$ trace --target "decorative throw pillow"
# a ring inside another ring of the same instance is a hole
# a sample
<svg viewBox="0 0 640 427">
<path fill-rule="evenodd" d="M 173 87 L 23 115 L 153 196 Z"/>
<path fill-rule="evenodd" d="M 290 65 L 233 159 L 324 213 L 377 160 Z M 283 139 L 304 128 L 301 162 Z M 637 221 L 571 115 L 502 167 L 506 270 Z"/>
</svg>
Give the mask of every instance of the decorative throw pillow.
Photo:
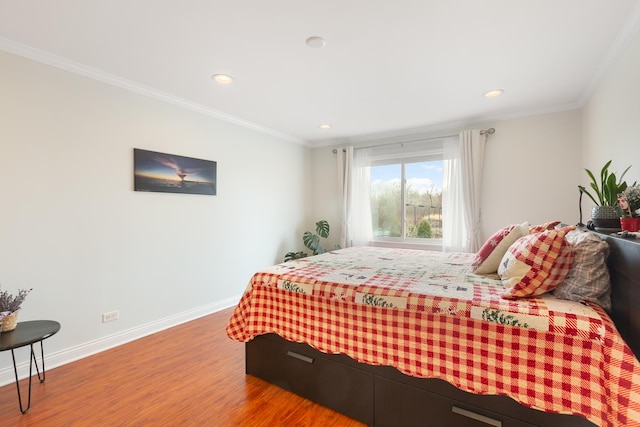
<svg viewBox="0 0 640 427">
<path fill-rule="evenodd" d="M 574 225 L 566 228 L 549 230 L 521 237 L 510 247 L 502 259 L 498 271 L 499 275 L 506 290 L 502 297 L 506 299 L 512 299 L 540 295 L 554 289 L 567 276 L 574 258 L 573 249 L 565 239 L 566 233 L 574 229 Z"/>
<path fill-rule="evenodd" d="M 609 245 L 595 233 L 578 230 L 573 230 L 566 235 L 566 240 L 574 248 L 574 260 L 571 268 L 566 278 L 553 290 L 553 294 L 558 298 L 581 302 L 586 301 L 597 303 L 607 311 L 611 311 L 611 286 L 609 273 L 606 262 L 610 251 Z"/>
<path fill-rule="evenodd" d="M 529 224 L 526 222 L 518 225 L 509 225 L 493 234 L 484 244 L 475 257 L 472 266 L 472 272 L 479 274 L 491 274 L 497 272 L 500 261 L 511 245 L 519 238 L 529 233 Z"/>
<path fill-rule="evenodd" d="M 542 232 L 547 230 L 551 230 L 561 223 L 561 221 L 551 221 L 540 225 L 536 225 L 530 226 L 529 230 L 529 234 Z"/>
</svg>

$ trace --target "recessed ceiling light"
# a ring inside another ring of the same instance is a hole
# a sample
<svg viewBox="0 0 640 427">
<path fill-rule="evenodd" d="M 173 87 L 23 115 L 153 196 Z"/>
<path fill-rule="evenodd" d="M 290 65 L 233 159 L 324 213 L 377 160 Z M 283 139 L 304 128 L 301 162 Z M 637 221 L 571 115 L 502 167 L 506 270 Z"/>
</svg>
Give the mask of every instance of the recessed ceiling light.
<svg viewBox="0 0 640 427">
<path fill-rule="evenodd" d="M 221 84 L 229 84 L 234 80 L 232 76 L 224 74 L 215 74 L 211 76 L 213 80 Z"/>
<path fill-rule="evenodd" d="M 500 96 L 504 91 L 501 89 L 495 89 L 497 90 L 492 90 L 485 93 L 484 96 L 488 98 Z"/>
<path fill-rule="evenodd" d="M 306 42 L 307 46 L 311 48 L 321 48 L 325 46 L 326 45 L 326 41 L 321 37 L 317 36 L 312 36 L 308 38 L 307 37 Z"/>
<path fill-rule="evenodd" d="M 330 129 L 332 126 L 329 124 L 322 124 L 318 127 L 321 129 Z"/>
</svg>

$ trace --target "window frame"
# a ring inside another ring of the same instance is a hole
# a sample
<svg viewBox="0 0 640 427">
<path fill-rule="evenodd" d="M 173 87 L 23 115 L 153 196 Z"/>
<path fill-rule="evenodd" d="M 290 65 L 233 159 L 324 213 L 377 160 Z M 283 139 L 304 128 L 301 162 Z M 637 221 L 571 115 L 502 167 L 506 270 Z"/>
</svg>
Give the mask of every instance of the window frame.
<svg viewBox="0 0 640 427">
<path fill-rule="evenodd" d="M 443 246 L 443 241 L 442 237 L 436 238 L 421 238 L 407 237 L 407 223 L 406 219 L 407 209 L 407 191 L 406 165 L 412 163 L 418 163 L 444 160 L 444 155 L 441 143 L 435 150 L 433 146 L 431 146 L 428 153 L 422 153 L 417 155 L 413 154 L 409 156 L 400 154 L 396 157 L 388 157 L 371 161 L 370 167 L 389 165 L 400 165 L 401 195 L 400 194 L 401 222 L 401 236 L 397 237 L 374 236 L 372 231 L 372 245 L 403 248 L 411 248 L 437 250 L 442 250 Z"/>
</svg>

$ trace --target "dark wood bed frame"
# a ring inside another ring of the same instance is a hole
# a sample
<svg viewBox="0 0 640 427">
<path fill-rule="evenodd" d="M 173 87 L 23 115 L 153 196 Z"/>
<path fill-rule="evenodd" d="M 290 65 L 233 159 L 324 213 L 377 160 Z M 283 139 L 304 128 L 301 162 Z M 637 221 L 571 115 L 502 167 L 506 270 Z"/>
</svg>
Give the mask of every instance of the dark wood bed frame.
<svg viewBox="0 0 640 427">
<path fill-rule="evenodd" d="M 477 395 L 462 391 L 442 380 L 417 378 L 400 373 L 395 368 L 362 364 L 344 355 L 329 355 L 318 351 L 305 344 L 289 342 L 274 334 L 260 335 L 246 344 L 246 372 L 371 426 L 405 427 L 410 426 L 484 426 L 522 427 L 526 426 L 573 427 L 594 426 L 582 417 L 547 413 L 527 408 L 506 396 Z M 611 251 L 608 263 L 612 282 L 612 317 L 619 331 L 638 358 L 640 354 L 640 241 L 599 234 L 610 245 Z"/>
</svg>

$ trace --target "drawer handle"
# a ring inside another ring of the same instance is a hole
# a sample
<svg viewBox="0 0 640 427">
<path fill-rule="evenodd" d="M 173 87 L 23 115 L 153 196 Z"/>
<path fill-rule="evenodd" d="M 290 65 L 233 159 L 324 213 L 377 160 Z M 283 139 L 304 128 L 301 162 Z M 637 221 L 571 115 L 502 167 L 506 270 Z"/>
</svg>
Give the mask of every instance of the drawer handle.
<svg viewBox="0 0 640 427">
<path fill-rule="evenodd" d="M 452 406 L 452 412 L 484 423 L 491 426 L 498 427 L 502 427 L 502 422 L 473 412 L 460 408 L 456 406 Z"/>
<path fill-rule="evenodd" d="M 292 351 L 288 351 L 287 354 L 287 355 L 305 362 L 309 363 L 313 363 L 314 359 L 300 354 L 296 353 Z"/>
</svg>

